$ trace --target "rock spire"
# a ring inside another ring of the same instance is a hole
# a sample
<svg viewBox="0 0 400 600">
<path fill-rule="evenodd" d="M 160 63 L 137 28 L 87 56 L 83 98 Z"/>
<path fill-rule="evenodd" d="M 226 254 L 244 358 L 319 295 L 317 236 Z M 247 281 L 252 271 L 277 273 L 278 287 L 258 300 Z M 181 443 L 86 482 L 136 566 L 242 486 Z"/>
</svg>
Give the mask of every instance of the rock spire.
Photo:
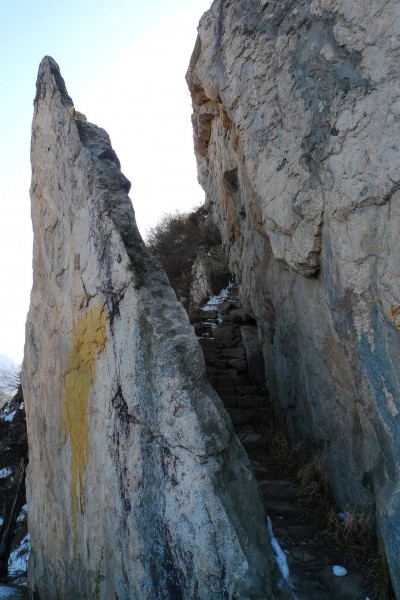
<svg viewBox="0 0 400 600">
<path fill-rule="evenodd" d="M 287 597 L 272 555 L 256 484 L 246 457 L 220 401 L 207 382 L 202 354 L 188 318 L 159 266 L 147 252 L 136 227 L 133 208 L 128 193 L 130 187 L 106 133 L 75 110 L 55 60 L 46 56 L 39 67 L 32 133 L 32 217 L 34 233 L 33 286 L 27 323 L 23 383 L 27 414 L 30 457 L 27 488 L 29 511 L 28 521 L 32 544 L 29 572 L 30 590 L 41 600 L 76 597 L 121 600 L 270 599 Z"/>
</svg>

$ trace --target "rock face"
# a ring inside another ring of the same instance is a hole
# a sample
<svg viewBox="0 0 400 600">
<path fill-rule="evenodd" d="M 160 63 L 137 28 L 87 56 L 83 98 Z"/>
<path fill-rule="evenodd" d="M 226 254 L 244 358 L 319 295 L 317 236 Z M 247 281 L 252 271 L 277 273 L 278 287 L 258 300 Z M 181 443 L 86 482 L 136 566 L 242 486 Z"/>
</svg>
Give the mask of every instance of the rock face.
<svg viewBox="0 0 400 600">
<path fill-rule="evenodd" d="M 158 264 L 148 254 L 136 228 L 133 209 L 128 194 L 130 184 L 121 172 L 119 162 L 105 131 L 87 122 L 74 108 L 56 62 L 47 56 L 39 68 L 32 134 L 32 216 L 34 232 L 33 287 L 27 324 L 23 380 L 27 417 L 30 459 L 27 486 L 29 510 L 28 523 L 32 544 L 29 571 L 30 588 L 36 599 L 51 600 L 71 597 L 127 600 L 164 599 L 254 599 L 287 597 L 272 556 L 257 488 L 247 459 L 219 399 L 206 380 L 203 356 L 187 317 Z"/>
<path fill-rule="evenodd" d="M 400 267 L 399 258 L 400 194 L 399 98 L 400 6 L 397 1 L 325 0 L 283 1 L 216 0 L 200 22 L 198 38 L 187 76 L 194 106 L 193 125 L 199 179 L 207 194 L 207 206 L 220 230 L 229 265 L 240 281 L 242 298 L 257 321 L 262 336 L 268 388 L 277 415 L 292 437 L 325 455 L 340 506 L 357 505 L 377 516 L 378 530 L 383 537 L 394 586 L 400 599 L 400 487 L 399 483 L 400 441 L 399 417 L 400 403 Z"/>
</svg>

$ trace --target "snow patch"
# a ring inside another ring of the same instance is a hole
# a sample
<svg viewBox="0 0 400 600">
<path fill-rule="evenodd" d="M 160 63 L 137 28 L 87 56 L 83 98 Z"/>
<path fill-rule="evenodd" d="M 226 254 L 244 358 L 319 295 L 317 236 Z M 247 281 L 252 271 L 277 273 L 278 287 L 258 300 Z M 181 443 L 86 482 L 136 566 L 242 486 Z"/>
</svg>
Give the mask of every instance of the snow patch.
<svg viewBox="0 0 400 600">
<path fill-rule="evenodd" d="M 10 467 L 6 467 L 0 470 L 0 478 L 4 478 L 8 477 L 12 474 L 12 470 Z"/>
<path fill-rule="evenodd" d="M 25 520 L 27 516 L 27 504 L 24 504 L 22 507 L 17 519 L 18 524 L 19 523 Z"/>
<path fill-rule="evenodd" d="M 26 572 L 27 568 L 27 562 L 31 546 L 29 533 L 27 533 L 21 541 L 19 545 L 13 550 L 10 556 L 8 564 L 9 572 L 12 575 L 17 573 Z"/>
<path fill-rule="evenodd" d="M 225 289 L 221 290 L 219 294 L 214 296 L 208 300 L 205 306 L 200 309 L 203 311 L 212 311 L 216 310 L 216 307 L 228 298 L 229 293 L 229 289 L 232 287 L 233 283 L 231 281 Z"/>
<path fill-rule="evenodd" d="M 289 569 L 285 553 L 282 550 L 278 542 L 273 533 L 272 523 L 268 515 L 267 517 L 267 521 L 271 544 L 275 557 L 278 566 L 283 577 L 287 581 L 289 581 Z"/>
<path fill-rule="evenodd" d="M 4 417 L 4 420 L 10 422 L 12 421 L 16 413 L 16 411 L 15 410 L 8 414 L 7 413 Z"/>
<path fill-rule="evenodd" d="M 347 575 L 347 569 L 342 566 L 338 565 L 336 565 L 332 567 L 333 573 L 335 576 L 342 577 Z"/>
</svg>

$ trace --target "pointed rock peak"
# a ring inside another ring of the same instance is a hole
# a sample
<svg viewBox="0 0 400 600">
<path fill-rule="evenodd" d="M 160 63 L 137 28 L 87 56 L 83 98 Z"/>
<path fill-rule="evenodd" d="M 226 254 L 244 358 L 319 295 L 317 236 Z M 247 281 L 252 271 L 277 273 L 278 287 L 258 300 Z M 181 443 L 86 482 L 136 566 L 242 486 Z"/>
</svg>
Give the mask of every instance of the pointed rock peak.
<svg viewBox="0 0 400 600">
<path fill-rule="evenodd" d="M 69 95 L 63 78 L 61 74 L 60 69 L 56 61 L 50 56 L 45 56 L 42 60 L 39 66 L 38 75 L 36 85 L 36 94 L 34 102 L 35 105 L 46 97 L 46 93 L 51 89 L 53 93 L 55 87 L 60 94 L 62 102 L 65 107 L 73 107 L 73 101 Z"/>
<path fill-rule="evenodd" d="M 32 548 L 30 558 L 30 586 L 40 598 L 110 598 L 150 600 L 261 598 L 280 599 L 287 598 L 269 543 L 263 508 L 251 468 L 220 400 L 207 381 L 203 356 L 189 320 L 158 264 L 147 251 L 137 229 L 127 181 L 106 132 L 76 113 L 55 60 L 46 57 L 39 68 L 38 97 L 33 121 L 32 148 L 33 289 L 27 322 L 23 383 L 26 402 L 30 457 L 27 491 Z"/>
</svg>

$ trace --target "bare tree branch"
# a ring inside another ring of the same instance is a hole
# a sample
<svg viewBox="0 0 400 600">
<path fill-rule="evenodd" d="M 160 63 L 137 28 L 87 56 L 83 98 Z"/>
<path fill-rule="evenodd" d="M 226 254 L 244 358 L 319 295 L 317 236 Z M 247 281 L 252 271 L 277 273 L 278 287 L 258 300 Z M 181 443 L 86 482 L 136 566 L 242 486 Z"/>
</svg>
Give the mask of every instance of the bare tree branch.
<svg viewBox="0 0 400 600">
<path fill-rule="evenodd" d="M 17 390 L 21 383 L 21 366 L 14 365 L 10 366 L 4 366 L 0 367 L 0 390 L 4 391 L 7 395 L 13 395 Z"/>
</svg>

